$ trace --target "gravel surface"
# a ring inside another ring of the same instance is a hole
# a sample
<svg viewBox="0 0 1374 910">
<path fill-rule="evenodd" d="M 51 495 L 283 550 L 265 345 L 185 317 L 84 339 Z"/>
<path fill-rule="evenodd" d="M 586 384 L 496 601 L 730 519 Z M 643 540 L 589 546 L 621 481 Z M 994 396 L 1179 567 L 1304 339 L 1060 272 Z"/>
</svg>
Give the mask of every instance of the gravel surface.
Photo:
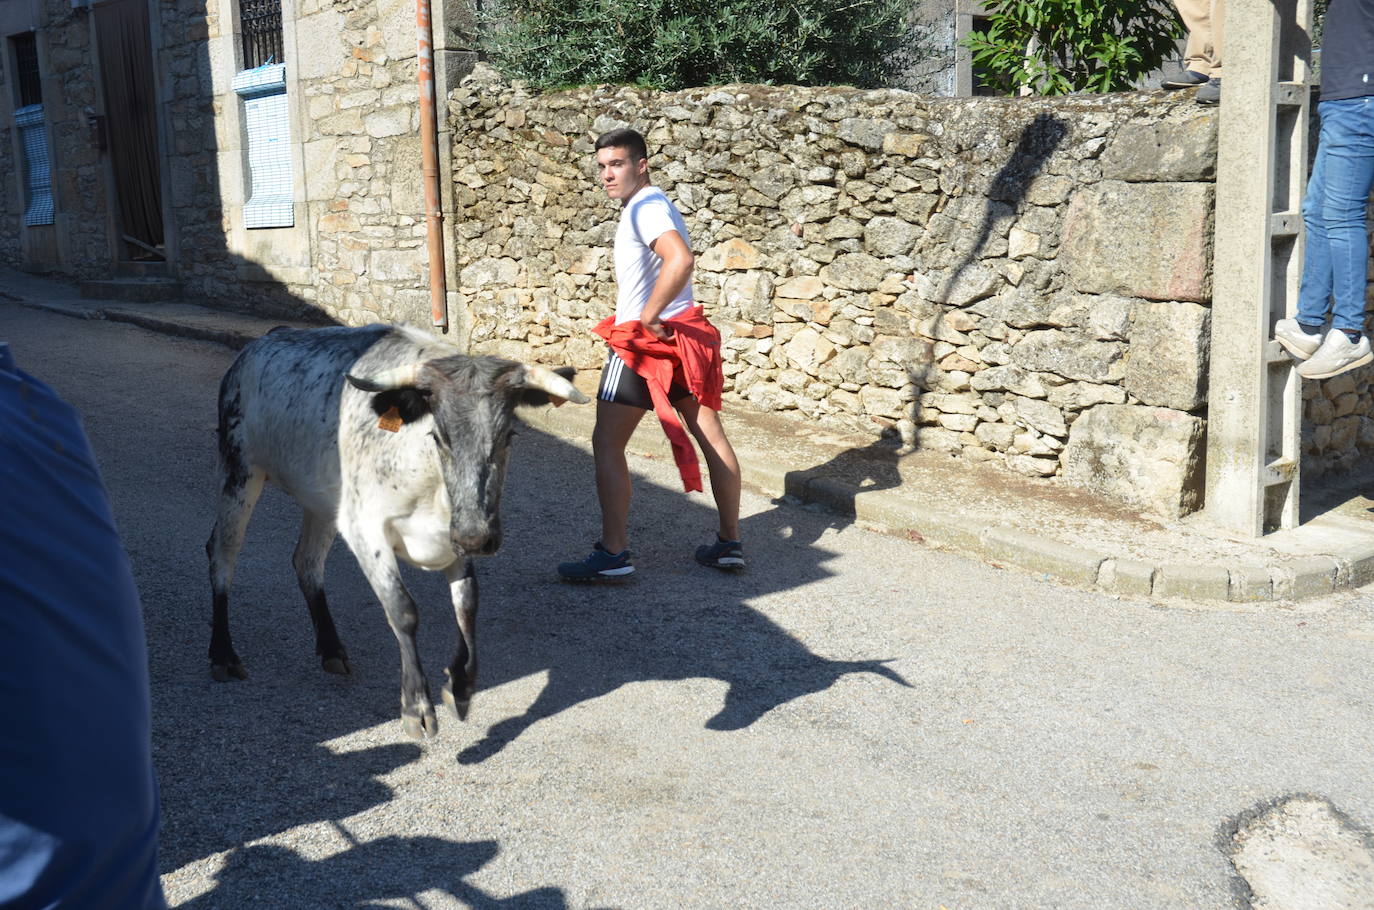
<svg viewBox="0 0 1374 910">
<path fill-rule="evenodd" d="M 709 497 L 681 494 L 670 458 L 637 458 L 632 536 L 639 576 L 617 587 L 580 588 L 555 581 L 553 564 L 586 553 L 597 525 L 588 451 L 529 429 L 517 441 L 506 497 L 504 550 L 482 564 L 481 683 L 467 724 L 444 712 L 434 741 L 407 740 L 398 719 L 398 648 L 352 557 L 340 543 L 329 562 L 331 604 L 355 671 L 348 679 L 322 673 L 290 563 L 299 513 L 286 497 L 269 489 L 253 519 L 230 608 L 236 645 L 252 676 L 245 683 L 212 683 L 206 657 L 210 602 L 203 545 L 212 524 L 215 384 L 233 356 L 227 349 L 110 323 L 75 321 L 0 301 L 0 340 L 10 340 L 20 367 L 51 383 L 83 412 L 141 588 L 150 643 L 155 756 L 163 790 L 163 879 L 173 907 L 458 907 L 942 907 L 1224 908 L 1247 894 L 1228 857 L 1238 818 L 1294 792 L 1326 799 L 1356 831 L 1374 827 L 1374 601 L 1368 588 L 1290 608 L 1170 609 L 1065 589 L 858 527 L 832 515 L 746 494 L 743 525 L 750 569 L 736 578 L 696 567 L 690 553 L 713 529 Z M 457 634 L 441 576 L 408 573 L 422 610 L 421 654 L 436 693 Z"/>
</svg>

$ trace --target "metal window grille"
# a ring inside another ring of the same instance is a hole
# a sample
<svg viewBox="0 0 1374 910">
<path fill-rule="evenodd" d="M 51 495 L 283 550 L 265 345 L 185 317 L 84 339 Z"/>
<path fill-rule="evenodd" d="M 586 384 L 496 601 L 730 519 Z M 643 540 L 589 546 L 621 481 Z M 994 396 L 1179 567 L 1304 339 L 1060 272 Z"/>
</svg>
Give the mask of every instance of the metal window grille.
<svg viewBox="0 0 1374 910">
<path fill-rule="evenodd" d="M 25 107 L 42 103 L 41 90 L 41 80 L 35 35 L 31 33 L 14 36 L 11 40 L 13 45 L 19 94 L 19 106 Z"/>
<path fill-rule="evenodd" d="M 251 69 L 270 62 L 276 64 L 284 62 L 283 52 L 281 7 L 280 0 L 240 0 L 240 20 L 244 69 Z"/>
</svg>

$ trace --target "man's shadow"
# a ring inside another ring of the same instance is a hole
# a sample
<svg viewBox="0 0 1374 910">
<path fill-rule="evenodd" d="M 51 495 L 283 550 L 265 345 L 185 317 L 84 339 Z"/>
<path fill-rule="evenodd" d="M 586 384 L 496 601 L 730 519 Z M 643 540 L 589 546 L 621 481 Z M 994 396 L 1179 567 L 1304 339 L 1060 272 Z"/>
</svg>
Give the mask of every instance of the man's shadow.
<svg viewBox="0 0 1374 910">
<path fill-rule="evenodd" d="M 690 554 L 703 537 L 696 529 L 714 527 L 715 511 L 686 498 L 683 494 L 636 478 L 631 538 L 646 543 L 646 564 L 634 581 L 612 587 L 590 588 L 554 581 L 549 565 L 506 568 L 547 578 L 513 615 L 489 626 L 482 646 L 484 663 L 479 687 L 489 688 L 534 674 L 548 673 L 545 687 L 523 714 L 497 721 L 480 740 L 459 752 L 459 763 L 474 764 L 496 755 L 536 722 L 635 682 L 718 679 L 728 686 L 721 708 L 701 721 L 707 730 L 742 730 L 782 704 L 825 690 L 849 674 L 872 674 L 904 686 L 910 685 L 882 659 L 833 659 L 816 654 L 748 601 L 801 587 L 834 574 L 823 566 L 829 554 L 814 545 L 832 519 L 786 505 L 745 518 L 741 525 L 750 569 L 733 576 L 695 565 Z M 581 510 L 595 515 L 589 465 Z M 532 456 L 543 463 L 568 463 L 568 454 Z M 529 466 L 512 466 L 512 481 L 520 484 Z M 541 444 L 559 450 L 568 446 L 546 437 Z"/>
</svg>

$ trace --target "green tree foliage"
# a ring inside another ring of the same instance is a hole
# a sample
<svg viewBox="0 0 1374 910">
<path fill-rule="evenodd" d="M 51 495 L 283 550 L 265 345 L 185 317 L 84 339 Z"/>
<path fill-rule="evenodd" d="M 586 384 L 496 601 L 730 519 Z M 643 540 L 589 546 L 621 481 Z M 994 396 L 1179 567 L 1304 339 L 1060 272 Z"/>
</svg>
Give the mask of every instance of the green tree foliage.
<svg viewBox="0 0 1374 910">
<path fill-rule="evenodd" d="M 542 88 L 591 83 L 637 84 L 661 90 L 731 82 L 880 86 L 905 38 L 912 0 L 502 0 L 498 10 L 482 17 L 483 44 L 493 64 L 508 75 Z"/>
<path fill-rule="evenodd" d="M 1027 88 L 1041 95 L 1060 95 L 1075 92 L 1107 92 L 1133 89 L 1137 81 L 1177 54 L 1177 40 L 1183 36 L 1183 25 L 1168 0 L 994 0 L 987 4 L 989 24 L 985 31 L 972 33 L 965 42 L 983 82 L 1008 93 Z"/>
</svg>

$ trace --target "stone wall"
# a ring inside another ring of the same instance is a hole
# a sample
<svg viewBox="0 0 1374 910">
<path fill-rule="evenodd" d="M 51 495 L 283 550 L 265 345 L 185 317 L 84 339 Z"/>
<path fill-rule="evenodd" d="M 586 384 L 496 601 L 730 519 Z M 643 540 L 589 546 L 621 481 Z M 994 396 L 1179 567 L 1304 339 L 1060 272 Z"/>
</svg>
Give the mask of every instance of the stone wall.
<svg viewBox="0 0 1374 910">
<path fill-rule="evenodd" d="M 588 329 L 609 311 L 614 285 L 609 250 L 617 211 L 591 179 L 591 138 L 624 123 L 647 133 L 654 179 L 680 203 L 697 253 L 696 292 L 725 336 L 727 388 L 733 396 L 825 426 L 893 435 L 905 443 L 1101 489 L 1153 511 L 1175 515 L 1198 505 L 1206 368 L 1215 116 L 1183 99 L 1155 94 L 1057 100 L 932 99 L 902 92 L 733 86 L 660 95 L 609 87 L 535 97 L 482 71 L 452 95 L 462 287 L 476 348 L 595 368 L 603 355 Z"/>
</svg>

